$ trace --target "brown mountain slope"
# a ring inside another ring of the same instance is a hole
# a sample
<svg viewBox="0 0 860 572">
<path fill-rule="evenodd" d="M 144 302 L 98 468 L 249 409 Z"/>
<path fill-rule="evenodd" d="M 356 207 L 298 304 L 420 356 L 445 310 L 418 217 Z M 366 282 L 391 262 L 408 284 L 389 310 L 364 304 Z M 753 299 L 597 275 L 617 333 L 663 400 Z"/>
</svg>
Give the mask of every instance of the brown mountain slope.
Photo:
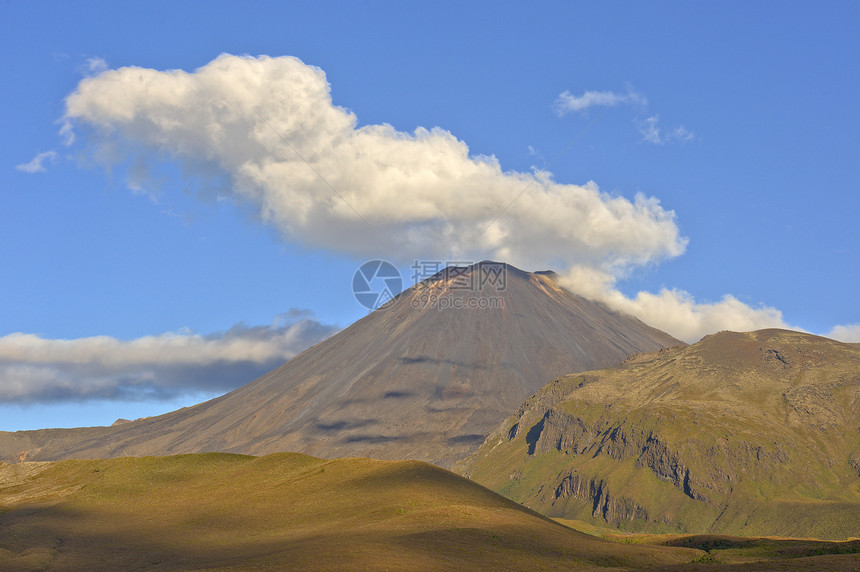
<svg viewBox="0 0 860 572">
<path fill-rule="evenodd" d="M 528 273 L 506 265 L 486 262 L 463 268 L 449 268 L 399 296 L 393 305 L 376 311 L 266 375 L 222 397 L 165 415 L 107 428 L 0 433 L 0 461 L 88 458 L 215 451 L 260 454 L 291 450 L 326 457 L 362 456 L 386 459 L 423 459 L 446 467 L 475 450 L 494 427 L 548 380 L 567 372 L 615 365 L 632 352 L 654 350 L 680 342 L 629 316 L 622 315 L 559 288 L 549 273 Z"/>
<path fill-rule="evenodd" d="M 619 367 L 563 377 L 547 385 L 490 435 L 481 448 L 457 468 L 477 481 L 545 514 L 638 530 L 841 538 L 860 536 L 860 344 L 846 344 L 807 334 L 778 330 L 746 333 L 721 332 L 692 345 L 633 357 Z"/>
</svg>

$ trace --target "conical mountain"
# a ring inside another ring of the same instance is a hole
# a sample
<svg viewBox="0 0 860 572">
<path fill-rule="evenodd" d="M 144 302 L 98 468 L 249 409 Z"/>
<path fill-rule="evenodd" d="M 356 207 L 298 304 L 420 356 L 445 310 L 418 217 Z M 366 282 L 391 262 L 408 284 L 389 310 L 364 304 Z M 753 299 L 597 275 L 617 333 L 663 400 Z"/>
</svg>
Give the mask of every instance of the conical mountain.
<svg viewBox="0 0 860 572">
<path fill-rule="evenodd" d="M 773 329 L 747 333 L 723 332 L 706 337 L 696 344 L 633 357 L 619 367 L 565 376 L 549 384 L 525 402 L 515 415 L 503 422 L 476 453 L 456 467 L 478 482 L 547 515 L 643 531 L 832 538 L 860 537 L 860 344 L 848 344 L 804 333 Z"/>
<path fill-rule="evenodd" d="M 108 428 L 49 430 L 0 434 L 0 459 L 50 459 L 153 455 L 214 451 L 262 454 L 283 451 L 301 452 L 324 457 L 364 456 L 385 459 L 420 459 L 447 466 L 476 450 L 488 433 L 526 398 L 551 379 L 564 373 L 615 365 L 633 352 L 650 351 L 680 343 L 669 335 L 559 288 L 551 273 L 528 273 L 505 264 L 485 262 L 466 267 L 450 267 L 397 296 L 392 302 L 256 380 L 222 397 L 168 414 Z"/>
</svg>

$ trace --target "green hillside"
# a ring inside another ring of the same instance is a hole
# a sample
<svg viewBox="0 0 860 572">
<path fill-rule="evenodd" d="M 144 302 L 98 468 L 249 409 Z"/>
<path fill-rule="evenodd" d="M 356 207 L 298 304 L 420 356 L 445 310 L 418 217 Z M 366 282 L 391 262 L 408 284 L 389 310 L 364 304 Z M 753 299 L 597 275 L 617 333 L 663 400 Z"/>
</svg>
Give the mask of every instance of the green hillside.
<svg viewBox="0 0 860 572">
<path fill-rule="evenodd" d="M 387 462 L 364 459 L 323 460 L 298 454 L 277 454 L 259 458 L 222 453 L 176 456 L 0 465 L 0 570 L 258 569 L 333 570 L 456 570 L 493 569 L 526 570 L 641 566 L 686 563 L 704 554 L 700 550 L 671 547 L 620 545 L 590 537 L 544 518 L 446 470 L 422 462 Z"/>
<path fill-rule="evenodd" d="M 506 496 L 547 515 L 633 531 L 834 538 L 860 537 L 860 346 L 795 332 L 767 330 L 743 334 L 722 331 L 695 344 L 632 357 L 619 367 L 567 376 L 548 384 L 489 436 L 482 448 L 454 469 Z"/>
</svg>

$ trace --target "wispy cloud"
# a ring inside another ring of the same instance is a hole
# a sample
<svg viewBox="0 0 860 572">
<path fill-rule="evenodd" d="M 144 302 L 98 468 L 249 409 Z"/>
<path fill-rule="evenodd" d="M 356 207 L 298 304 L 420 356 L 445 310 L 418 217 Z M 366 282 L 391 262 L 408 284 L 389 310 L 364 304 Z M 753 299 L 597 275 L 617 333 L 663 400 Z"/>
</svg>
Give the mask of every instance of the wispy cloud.
<svg viewBox="0 0 860 572">
<path fill-rule="evenodd" d="M 695 134 L 687 129 L 682 125 L 678 126 L 671 130 L 671 137 L 672 139 L 684 142 L 685 141 L 690 141 L 695 138 Z"/>
<path fill-rule="evenodd" d="M 57 155 L 56 151 L 47 151 L 36 155 L 32 160 L 27 163 L 20 164 L 16 166 L 16 169 L 30 174 L 46 171 L 45 163 L 50 162 L 52 163 L 56 161 Z"/>
<path fill-rule="evenodd" d="M 662 129 L 659 124 L 659 115 L 654 115 L 642 120 L 636 120 L 635 123 L 644 141 L 659 145 L 674 142 L 687 142 L 695 139 L 695 134 L 682 125 L 666 130 Z"/>
<path fill-rule="evenodd" d="M 621 104 L 631 104 L 646 105 L 647 101 L 645 97 L 629 88 L 626 93 L 618 93 L 610 91 L 585 91 L 582 95 L 576 96 L 567 91 L 560 94 L 556 100 L 554 106 L 556 113 L 560 116 L 576 111 L 583 111 L 591 107 L 603 106 L 608 107 L 615 106 Z"/>
<path fill-rule="evenodd" d="M 71 339 L 47 339 L 33 334 L 15 333 L 0 337 L 0 401 L 7 403 L 53 402 L 89 399 L 168 399 L 178 395 L 231 390 L 269 371 L 310 346 L 323 340 L 337 331 L 336 327 L 319 323 L 306 313 L 293 310 L 277 318 L 272 325 L 249 327 L 239 323 L 228 331 L 205 336 L 188 332 L 168 333 L 125 341 L 106 336 Z"/>
<path fill-rule="evenodd" d="M 626 94 L 609 91 L 585 91 L 582 95 L 576 96 L 567 91 L 560 94 L 554 103 L 554 109 L 560 117 L 572 112 L 581 112 L 593 107 L 610 107 L 622 104 L 634 104 L 644 107 L 649 103 L 645 97 L 628 86 Z M 634 122 L 644 141 L 659 145 L 674 142 L 684 143 L 695 139 L 695 134 L 684 126 L 680 125 L 667 129 L 662 128 L 659 123 L 660 119 L 658 113 L 643 119 L 635 119 Z"/>
<path fill-rule="evenodd" d="M 657 144 L 662 144 L 660 130 L 658 126 L 659 116 L 654 115 L 636 123 L 644 141 L 646 141 Z"/>
<path fill-rule="evenodd" d="M 536 148 L 529 144 L 527 147 L 529 157 L 536 159 L 542 164 L 546 165 L 546 160 L 542 153 Z"/>
<path fill-rule="evenodd" d="M 107 70 L 108 66 L 106 60 L 100 57 L 92 57 L 87 59 L 85 65 L 85 71 L 87 75 L 97 75 Z"/>
</svg>

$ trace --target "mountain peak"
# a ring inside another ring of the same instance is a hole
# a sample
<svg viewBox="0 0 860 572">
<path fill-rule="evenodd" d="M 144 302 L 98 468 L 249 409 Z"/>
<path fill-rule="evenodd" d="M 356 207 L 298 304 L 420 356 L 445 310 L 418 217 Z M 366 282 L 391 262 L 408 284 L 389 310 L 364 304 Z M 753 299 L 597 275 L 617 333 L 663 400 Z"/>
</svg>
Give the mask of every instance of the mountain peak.
<svg viewBox="0 0 860 572">
<path fill-rule="evenodd" d="M 495 277 L 503 275 L 523 279 L 527 279 L 532 274 L 507 263 L 489 260 L 486 260 L 466 266 L 450 265 L 441 270 L 425 280 L 425 282 L 445 280 L 449 280 L 466 275 L 477 274 L 488 277 Z"/>
<path fill-rule="evenodd" d="M 38 451 L 33 460 L 78 457 L 101 457 L 215 451 L 255 454 L 290 451 L 328 457 L 361 456 L 388 459 L 420 459 L 448 466 L 476 449 L 496 424 L 548 381 L 562 374 L 616 365 L 630 353 L 653 350 L 680 343 L 669 335 L 559 288 L 545 273 L 529 273 L 508 264 L 488 260 L 468 266 L 450 266 L 409 289 L 344 330 L 295 357 L 282 366 L 222 397 L 162 416 L 109 428 L 20 435 L 15 442 L 0 435 L 0 460 L 21 450 Z"/>
</svg>

